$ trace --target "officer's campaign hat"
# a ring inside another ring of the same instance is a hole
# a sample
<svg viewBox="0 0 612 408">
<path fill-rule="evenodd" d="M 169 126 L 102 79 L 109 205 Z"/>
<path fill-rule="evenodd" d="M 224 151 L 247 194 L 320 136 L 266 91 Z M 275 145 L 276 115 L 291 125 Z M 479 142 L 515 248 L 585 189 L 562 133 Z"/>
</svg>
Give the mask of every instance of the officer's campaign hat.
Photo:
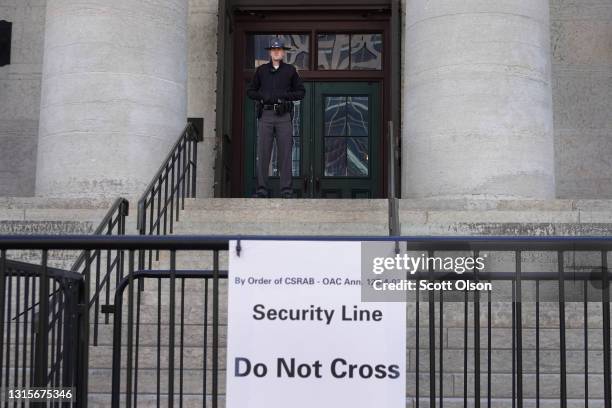
<svg viewBox="0 0 612 408">
<path fill-rule="evenodd" d="M 274 38 L 270 40 L 269 46 L 264 49 L 268 50 L 281 48 L 285 50 L 289 50 L 292 48 L 285 46 L 284 40 L 280 38 Z"/>
</svg>

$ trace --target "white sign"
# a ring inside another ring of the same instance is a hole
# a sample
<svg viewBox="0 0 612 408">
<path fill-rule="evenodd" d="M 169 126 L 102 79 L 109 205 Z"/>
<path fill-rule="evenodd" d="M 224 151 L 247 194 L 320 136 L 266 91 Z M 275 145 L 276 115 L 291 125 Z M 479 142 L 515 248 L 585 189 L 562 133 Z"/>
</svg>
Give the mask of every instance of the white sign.
<svg viewBox="0 0 612 408">
<path fill-rule="evenodd" d="M 405 407 L 406 321 L 405 303 L 361 303 L 361 242 L 283 241 L 240 241 L 241 251 L 238 257 L 235 241 L 230 243 L 228 309 L 227 384 L 226 408 L 339 408 Z"/>
</svg>

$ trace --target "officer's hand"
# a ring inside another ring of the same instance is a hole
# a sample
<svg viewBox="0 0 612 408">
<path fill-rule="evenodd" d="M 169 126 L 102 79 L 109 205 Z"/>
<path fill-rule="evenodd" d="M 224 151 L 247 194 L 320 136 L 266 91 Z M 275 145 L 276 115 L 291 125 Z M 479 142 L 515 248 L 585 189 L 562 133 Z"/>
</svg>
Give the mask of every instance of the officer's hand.
<svg viewBox="0 0 612 408">
<path fill-rule="evenodd" d="M 265 104 L 270 104 L 274 103 L 274 100 L 272 98 L 272 97 L 269 92 L 263 91 L 262 92 L 262 98 Z"/>
<path fill-rule="evenodd" d="M 285 92 L 278 94 L 277 97 L 281 102 L 284 102 L 288 100 L 288 94 Z"/>
<path fill-rule="evenodd" d="M 284 102 L 284 98 L 282 93 L 276 92 L 273 97 L 274 99 L 274 103 L 278 103 L 279 104 L 283 102 Z"/>
</svg>

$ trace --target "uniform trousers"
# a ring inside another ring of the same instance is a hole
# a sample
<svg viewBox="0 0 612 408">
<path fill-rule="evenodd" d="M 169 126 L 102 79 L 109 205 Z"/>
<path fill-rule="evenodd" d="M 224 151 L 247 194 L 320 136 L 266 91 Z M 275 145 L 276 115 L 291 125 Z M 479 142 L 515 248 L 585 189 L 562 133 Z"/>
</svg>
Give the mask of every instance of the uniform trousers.
<svg viewBox="0 0 612 408">
<path fill-rule="evenodd" d="M 280 177 L 280 189 L 281 193 L 292 193 L 292 159 L 293 137 L 293 127 L 290 113 L 278 115 L 272 110 L 264 110 L 258 124 L 257 166 L 257 193 L 267 195 L 268 189 L 268 179 L 269 167 L 273 145 L 274 137 L 276 135 L 277 154 Z"/>
</svg>

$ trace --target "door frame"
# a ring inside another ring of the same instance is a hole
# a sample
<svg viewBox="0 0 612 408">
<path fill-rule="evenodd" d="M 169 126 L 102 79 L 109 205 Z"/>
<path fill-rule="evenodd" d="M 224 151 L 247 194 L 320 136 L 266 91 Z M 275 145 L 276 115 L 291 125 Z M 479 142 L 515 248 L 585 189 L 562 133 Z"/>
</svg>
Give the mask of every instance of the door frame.
<svg viewBox="0 0 612 408">
<path fill-rule="evenodd" d="M 381 93 L 381 81 L 360 81 L 356 82 L 336 81 L 305 81 L 306 96 L 299 107 L 300 113 L 300 170 L 298 176 L 293 176 L 293 188 L 299 198 L 326 198 L 321 195 L 324 190 L 330 191 L 330 185 L 336 184 L 341 191 L 353 182 L 352 192 L 368 193 L 369 197 L 377 197 L 381 195 L 382 186 L 380 182 L 379 168 L 368 161 L 368 175 L 351 177 L 341 176 L 324 176 L 325 155 L 323 146 L 325 142 L 323 105 L 317 104 L 324 95 L 368 96 L 370 103 L 368 125 L 368 152 L 371 157 L 380 157 L 383 138 L 380 133 L 381 107 L 380 103 Z M 253 102 L 245 98 L 244 103 L 246 128 L 245 129 L 245 174 L 244 181 L 248 192 L 255 191 L 256 183 L 255 161 L 256 151 L 256 130 L 255 108 Z M 278 175 L 270 180 L 269 188 L 275 196 L 279 194 Z M 342 194 L 342 199 L 350 196 Z"/>
<path fill-rule="evenodd" d="M 388 143 L 385 124 L 392 119 L 391 102 L 391 74 L 392 70 L 391 23 L 391 10 L 381 9 L 356 11 L 338 10 L 289 12 L 260 10 L 251 12 L 238 10 L 234 13 L 233 81 L 232 114 L 232 159 L 231 192 L 232 197 L 245 197 L 246 177 L 244 98 L 246 87 L 256 69 L 246 69 L 246 38 L 249 33 L 311 33 L 310 50 L 311 59 L 310 66 L 314 68 L 316 48 L 316 33 L 321 32 L 348 33 L 360 33 L 381 32 L 383 36 L 383 52 L 382 71 L 358 70 L 300 70 L 303 80 L 340 82 L 372 81 L 381 82 L 381 103 L 382 119 L 380 123 L 381 147 L 377 158 L 379 190 L 382 198 L 387 196 L 388 150 Z"/>
</svg>

